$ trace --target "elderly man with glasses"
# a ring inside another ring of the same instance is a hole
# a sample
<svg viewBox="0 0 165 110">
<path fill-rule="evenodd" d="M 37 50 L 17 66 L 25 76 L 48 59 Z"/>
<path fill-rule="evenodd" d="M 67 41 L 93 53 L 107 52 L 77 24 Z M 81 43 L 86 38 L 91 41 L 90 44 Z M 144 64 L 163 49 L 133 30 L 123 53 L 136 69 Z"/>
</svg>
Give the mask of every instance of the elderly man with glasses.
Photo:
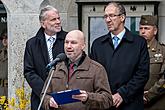
<svg viewBox="0 0 165 110">
<path fill-rule="evenodd" d="M 145 39 L 131 32 L 124 26 L 126 17 L 126 12 L 124 7 L 122 4 L 114 2 L 110 2 L 105 8 L 104 13 L 104 19 L 107 25 L 107 27 L 109 31 L 107 34 L 100 37 L 95 40 L 92 45 L 91 52 L 91 58 L 101 63 L 105 68 L 107 72 L 109 80 L 109 83 L 112 91 L 113 103 L 113 108 L 110 109 L 113 110 L 142 110 L 144 109 L 143 105 L 143 90 L 145 85 L 148 80 L 149 76 L 149 56 L 147 48 L 147 43 Z"/>
</svg>

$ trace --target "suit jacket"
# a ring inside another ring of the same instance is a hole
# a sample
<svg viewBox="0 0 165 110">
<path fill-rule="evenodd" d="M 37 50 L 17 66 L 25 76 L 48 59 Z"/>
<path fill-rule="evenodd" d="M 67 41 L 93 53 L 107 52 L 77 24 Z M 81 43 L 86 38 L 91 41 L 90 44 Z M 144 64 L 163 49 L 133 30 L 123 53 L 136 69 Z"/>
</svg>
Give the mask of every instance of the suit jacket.
<svg viewBox="0 0 165 110">
<path fill-rule="evenodd" d="M 119 110 L 142 110 L 144 109 L 143 102 L 143 93 L 144 87 L 149 77 L 149 56 L 147 48 L 147 44 L 145 39 L 139 36 L 132 33 L 127 29 L 126 28 L 126 32 L 117 48 L 115 50 L 114 48 L 112 40 L 110 33 L 107 34 L 99 38 L 98 38 L 93 42 L 91 50 L 91 57 L 95 60 L 101 63 L 105 68 L 107 72 L 111 89 L 112 90 L 112 94 L 119 93 L 123 99 L 123 103 L 119 106 Z"/>
<path fill-rule="evenodd" d="M 35 37 L 33 37 L 27 41 L 25 50 L 24 59 L 24 75 L 27 81 L 32 89 L 31 100 L 31 110 L 37 110 L 40 100 L 40 94 L 42 90 L 44 83 L 48 75 L 48 73 L 46 69 L 46 66 L 49 62 L 49 60 L 47 46 L 45 38 L 44 29 L 41 27 L 37 33 Z M 64 52 L 64 40 L 67 33 L 62 30 L 61 32 L 57 33 L 57 36 L 56 41 L 53 46 L 53 58 L 55 58 L 59 53 Z"/>
</svg>

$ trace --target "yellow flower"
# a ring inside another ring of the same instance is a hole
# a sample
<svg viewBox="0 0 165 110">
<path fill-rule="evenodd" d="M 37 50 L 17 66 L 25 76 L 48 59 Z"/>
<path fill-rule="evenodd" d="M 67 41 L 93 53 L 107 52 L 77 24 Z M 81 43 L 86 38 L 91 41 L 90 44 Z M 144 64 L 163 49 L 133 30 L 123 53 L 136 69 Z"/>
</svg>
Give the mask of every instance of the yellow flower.
<svg viewBox="0 0 165 110">
<path fill-rule="evenodd" d="M 11 106 L 15 106 L 15 98 L 10 98 L 12 99 L 8 100 L 8 104 Z"/>
<path fill-rule="evenodd" d="M 8 109 L 8 104 L 6 102 L 4 105 L 5 110 L 7 107 Z"/>
<path fill-rule="evenodd" d="M 19 98 L 23 99 L 25 95 L 24 88 L 20 88 L 16 90 L 16 94 Z"/>
<path fill-rule="evenodd" d="M 0 96 L 0 105 L 3 105 L 6 99 L 6 96 Z"/>
<path fill-rule="evenodd" d="M 5 110 L 30 110 L 29 106 L 30 102 L 29 98 L 30 100 L 30 94 L 26 94 L 24 88 L 24 80 L 22 86 L 22 87 L 16 89 L 16 98 L 12 98 L 7 100 L 5 96 L 0 96 L 0 106 L 1 104 L 4 109 Z"/>
</svg>

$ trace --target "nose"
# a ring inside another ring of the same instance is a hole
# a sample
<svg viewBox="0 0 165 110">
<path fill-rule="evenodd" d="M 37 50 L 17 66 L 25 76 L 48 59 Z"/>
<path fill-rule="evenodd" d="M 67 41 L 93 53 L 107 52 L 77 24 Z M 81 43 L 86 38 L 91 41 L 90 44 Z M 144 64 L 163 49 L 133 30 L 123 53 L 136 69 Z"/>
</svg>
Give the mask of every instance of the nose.
<svg viewBox="0 0 165 110">
<path fill-rule="evenodd" d="M 140 34 L 144 34 L 145 33 L 145 29 L 143 28 L 139 28 L 139 32 Z"/>
<path fill-rule="evenodd" d="M 68 42 L 66 46 L 67 48 L 71 48 L 72 47 L 71 42 Z"/>
<path fill-rule="evenodd" d="M 108 15 L 105 19 L 106 23 L 107 22 L 111 21 L 111 19 Z"/>
<path fill-rule="evenodd" d="M 143 35 L 145 33 L 145 29 L 142 29 L 141 32 Z"/>
<path fill-rule="evenodd" d="M 56 19 L 56 23 L 60 23 L 59 24 L 61 23 L 60 19 Z"/>
</svg>

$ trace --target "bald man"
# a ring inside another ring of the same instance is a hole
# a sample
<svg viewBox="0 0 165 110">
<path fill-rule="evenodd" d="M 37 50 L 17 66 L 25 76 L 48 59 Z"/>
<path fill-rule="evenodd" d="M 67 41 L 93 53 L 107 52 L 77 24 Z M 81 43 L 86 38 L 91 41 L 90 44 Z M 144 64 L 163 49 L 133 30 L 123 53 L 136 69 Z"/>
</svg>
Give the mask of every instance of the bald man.
<svg viewBox="0 0 165 110">
<path fill-rule="evenodd" d="M 83 33 L 81 31 L 77 30 L 73 30 L 68 33 L 65 39 L 64 46 L 64 50 L 67 57 L 66 61 L 61 62 L 56 65 L 56 69 L 53 74 L 53 77 L 49 86 L 47 93 L 57 92 L 62 90 L 79 89 L 80 89 L 80 94 L 78 95 L 73 95 L 72 98 L 80 100 L 79 102 L 66 104 L 62 105 L 59 106 L 56 102 L 50 95 L 46 95 L 43 102 L 43 107 L 47 110 L 51 109 L 49 108 L 54 108 L 62 110 L 92 110 L 96 109 L 99 110 L 104 109 L 108 109 L 112 104 L 112 98 L 107 76 L 106 72 L 103 66 L 96 62 L 92 60 L 86 55 L 84 51 L 85 45 L 85 37 Z M 44 92 L 47 83 L 50 76 L 49 75 L 44 86 L 43 90 Z M 70 70 L 70 65 L 73 65 L 73 70 L 71 73 Z"/>
</svg>

